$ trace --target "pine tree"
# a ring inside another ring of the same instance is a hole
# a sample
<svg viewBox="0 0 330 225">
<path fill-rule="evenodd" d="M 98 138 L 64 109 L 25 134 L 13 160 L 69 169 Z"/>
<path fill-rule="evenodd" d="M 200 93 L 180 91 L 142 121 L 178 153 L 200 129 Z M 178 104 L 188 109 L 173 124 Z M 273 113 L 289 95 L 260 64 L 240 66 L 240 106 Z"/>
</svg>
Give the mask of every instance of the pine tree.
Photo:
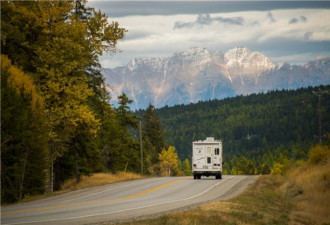
<svg viewBox="0 0 330 225">
<path fill-rule="evenodd" d="M 116 22 L 109 23 L 107 17 L 99 11 L 85 7 L 85 1 L 76 1 L 53 1 L 19 2 L 11 1 L 2 3 L 1 36 L 2 51 L 16 64 L 33 76 L 33 80 L 43 98 L 47 118 L 49 139 L 48 138 L 50 170 L 49 179 L 49 190 L 53 191 L 53 164 L 69 150 L 78 153 L 78 149 L 68 147 L 80 145 L 79 150 L 87 150 L 81 154 L 75 154 L 78 163 L 86 160 L 81 158 L 90 154 L 86 152 L 89 148 L 82 148 L 88 145 L 99 147 L 92 143 L 100 128 L 100 118 L 104 119 L 101 111 L 105 101 L 105 86 L 98 57 L 104 52 L 115 52 L 117 40 L 123 38 L 126 31 Z M 82 129 L 89 134 L 85 140 L 80 138 Z M 77 164 L 75 171 L 79 172 L 77 168 L 82 166 Z"/>
<path fill-rule="evenodd" d="M 153 165 L 154 164 L 156 164 L 158 160 L 158 155 L 165 146 L 164 139 L 165 134 L 162 128 L 161 122 L 160 121 L 157 115 L 155 107 L 152 105 L 150 103 L 144 114 L 144 116 L 143 135 L 146 140 L 147 138 L 151 145 L 149 151 L 151 155 Z"/>
<path fill-rule="evenodd" d="M 43 100 L 38 94 L 31 78 L 16 67 L 11 65 L 10 60 L 2 54 L 1 59 L 1 173 L 1 198 L 2 202 L 13 202 L 22 198 L 26 195 L 37 194 L 43 193 L 45 185 L 45 178 L 46 174 L 44 172 L 47 167 L 47 155 L 48 151 L 47 144 L 48 136 L 46 118 L 44 113 Z"/>
</svg>

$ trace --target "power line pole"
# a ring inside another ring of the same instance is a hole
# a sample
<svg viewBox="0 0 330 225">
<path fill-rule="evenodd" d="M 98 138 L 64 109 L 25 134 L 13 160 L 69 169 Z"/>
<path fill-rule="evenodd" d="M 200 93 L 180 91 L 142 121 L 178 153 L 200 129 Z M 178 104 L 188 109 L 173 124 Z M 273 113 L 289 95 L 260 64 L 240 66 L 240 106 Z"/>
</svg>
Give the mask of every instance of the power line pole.
<svg viewBox="0 0 330 225">
<path fill-rule="evenodd" d="M 318 112 L 319 116 L 319 144 L 322 144 L 322 117 L 321 98 L 323 94 L 327 94 L 329 92 L 325 91 L 321 91 L 321 90 L 317 92 L 312 91 L 314 92 L 313 93 L 317 96 L 318 96 L 319 100 L 319 110 L 318 108 L 319 114 Z"/>
<path fill-rule="evenodd" d="M 139 129 L 140 143 L 140 147 L 141 163 L 141 173 L 143 176 L 143 156 L 142 141 L 142 123 L 140 119 L 139 124 Z"/>
</svg>

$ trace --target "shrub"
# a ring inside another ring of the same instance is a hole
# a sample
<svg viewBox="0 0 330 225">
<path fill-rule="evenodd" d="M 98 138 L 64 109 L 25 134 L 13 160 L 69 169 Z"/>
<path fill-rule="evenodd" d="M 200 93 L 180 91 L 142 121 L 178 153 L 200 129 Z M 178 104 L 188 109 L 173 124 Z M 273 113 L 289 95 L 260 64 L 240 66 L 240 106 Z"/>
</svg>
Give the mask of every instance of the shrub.
<svg viewBox="0 0 330 225">
<path fill-rule="evenodd" d="M 329 155 L 330 150 L 329 146 L 324 146 L 318 145 L 316 146 L 311 148 L 309 152 L 309 161 L 310 163 L 315 165 L 316 164 L 325 164 L 327 161 L 330 154 Z"/>
</svg>

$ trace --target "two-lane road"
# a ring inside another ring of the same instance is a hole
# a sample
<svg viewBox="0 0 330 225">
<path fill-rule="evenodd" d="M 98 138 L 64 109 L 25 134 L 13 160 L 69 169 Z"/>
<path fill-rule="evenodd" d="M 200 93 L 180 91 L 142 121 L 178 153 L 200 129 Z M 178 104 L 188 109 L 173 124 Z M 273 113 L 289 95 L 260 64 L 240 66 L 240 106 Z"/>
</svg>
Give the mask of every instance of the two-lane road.
<svg viewBox="0 0 330 225">
<path fill-rule="evenodd" d="M 1 222 L 3 225 L 14 224 L 82 224 L 129 219 L 161 213 L 217 199 L 225 200 L 237 194 L 242 190 L 250 183 L 254 181 L 255 176 L 223 176 L 223 180 L 217 180 L 212 177 L 199 180 L 193 180 L 192 177 L 172 177 L 152 178 L 125 182 L 107 185 L 99 187 L 75 191 L 65 194 L 37 201 L 22 204 L 18 204 L 1 207 Z"/>
</svg>

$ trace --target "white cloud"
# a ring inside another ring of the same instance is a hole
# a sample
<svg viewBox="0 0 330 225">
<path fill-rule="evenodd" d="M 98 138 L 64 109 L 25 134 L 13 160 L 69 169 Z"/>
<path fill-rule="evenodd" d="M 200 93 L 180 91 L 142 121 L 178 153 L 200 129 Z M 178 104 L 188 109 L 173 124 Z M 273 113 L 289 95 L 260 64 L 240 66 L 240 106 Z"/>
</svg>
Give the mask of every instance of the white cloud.
<svg viewBox="0 0 330 225">
<path fill-rule="evenodd" d="M 142 16 L 129 16 L 109 19 L 119 22 L 120 26 L 125 27 L 128 31 L 126 39 L 119 41 L 118 47 L 122 52 L 118 53 L 113 56 L 106 55 L 101 57 L 102 66 L 107 67 L 112 67 L 125 64 L 134 57 L 169 56 L 177 51 L 181 51 L 187 48 L 195 46 L 205 47 L 211 50 L 218 50 L 225 51 L 232 47 L 244 45 L 249 46 L 267 45 L 267 43 L 276 40 L 298 41 L 307 43 L 311 42 L 330 41 L 330 10 L 310 9 L 296 9 L 294 10 L 250 11 L 209 14 L 203 16 L 197 15 L 185 14 L 161 16 L 160 15 Z M 182 24 L 195 24 L 192 26 L 183 26 L 178 29 L 173 29 L 178 21 Z M 301 18 L 305 18 L 300 22 L 294 23 L 288 23 L 294 18 Z M 282 48 L 285 53 L 286 46 L 281 45 L 280 41 L 275 48 Z M 295 55 L 296 53 L 286 53 L 285 54 Z M 237 24 L 233 24 L 236 20 Z"/>
</svg>

